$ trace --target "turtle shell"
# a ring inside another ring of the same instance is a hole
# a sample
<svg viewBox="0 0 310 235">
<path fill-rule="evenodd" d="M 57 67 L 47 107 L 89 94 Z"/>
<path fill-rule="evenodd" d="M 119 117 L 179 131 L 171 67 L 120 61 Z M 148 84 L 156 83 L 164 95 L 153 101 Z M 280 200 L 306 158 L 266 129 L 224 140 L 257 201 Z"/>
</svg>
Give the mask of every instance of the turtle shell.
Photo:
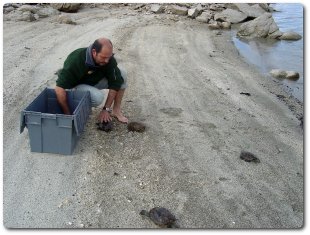
<svg viewBox="0 0 310 235">
<path fill-rule="evenodd" d="M 176 220 L 175 216 L 168 210 L 166 208 L 160 207 L 155 207 L 149 211 L 149 216 L 152 221 L 156 224 L 160 226 L 165 226 L 169 227 L 174 224 L 174 223 Z"/>
<path fill-rule="evenodd" d="M 105 132 L 109 132 L 113 129 L 113 125 L 112 122 L 104 122 L 100 123 L 96 123 L 98 127 L 98 130 L 105 131 Z"/>
<path fill-rule="evenodd" d="M 245 161 L 247 162 L 251 162 L 260 163 L 260 160 L 253 154 L 249 152 L 243 151 L 242 151 L 240 155 L 240 158 Z"/>
<path fill-rule="evenodd" d="M 144 132 L 146 128 L 144 124 L 139 122 L 131 122 L 127 125 L 128 131 L 139 132 Z"/>
</svg>

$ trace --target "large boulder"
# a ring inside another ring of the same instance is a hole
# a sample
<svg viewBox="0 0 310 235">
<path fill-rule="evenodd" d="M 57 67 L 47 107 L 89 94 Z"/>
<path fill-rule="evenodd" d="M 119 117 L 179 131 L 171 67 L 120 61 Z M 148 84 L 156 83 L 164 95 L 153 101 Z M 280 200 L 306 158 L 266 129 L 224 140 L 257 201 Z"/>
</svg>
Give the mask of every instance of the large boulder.
<svg viewBox="0 0 310 235">
<path fill-rule="evenodd" d="M 225 4 L 217 3 L 213 4 L 210 4 L 209 9 L 209 10 L 216 11 L 223 11 L 225 8 Z"/>
<path fill-rule="evenodd" d="M 3 13 L 6 14 L 10 13 L 11 11 L 15 10 L 15 8 L 11 6 L 3 8 Z"/>
<path fill-rule="evenodd" d="M 292 80 L 298 80 L 300 75 L 299 74 L 298 72 L 294 71 L 287 71 L 279 69 L 274 69 L 269 72 L 270 74 L 271 75 L 276 78 L 280 79 L 284 79 L 284 78 Z"/>
<path fill-rule="evenodd" d="M 247 15 L 247 17 L 256 18 L 262 15 L 263 14 L 267 12 L 263 9 L 257 4 L 253 6 L 248 5 L 250 4 L 244 3 L 235 3 L 236 6 L 239 10 L 240 11 Z"/>
<path fill-rule="evenodd" d="M 52 3 L 51 6 L 56 9 L 60 11 L 72 13 L 72 12 L 76 12 L 80 9 L 81 5 L 80 3 Z"/>
<path fill-rule="evenodd" d="M 75 23 L 70 16 L 66 15 L 60 15 L 57 20 L 57 22 L 61 23 L 62 24 L 69 24 L 76 25 L 76 21 Z"/>
<path fill-rule="evenodd" d="M 206 11 L 202 12 L 200 16 L 196 17 L 196 20 L 204 23 L 208 23 L 213 17 L 213 13 L 210 11 Z"/>
<path fill-rule="evenodd" d="M 38 9 L 37 7 L 32 5 L 26 5 L 28 4 L 24 5 L 23 5 L 18 8 L 18 11 L 27 12 L 36 13 L 37 9 Z"/>
<path fill-rule="evenodd" d="M 258 5 L 262 8 L 267 12 L 272 12 L 275 10 L 266 3 L 259 3 Z"/>
<path fill-rule="evenodd" d="M 227 9 L 221 12 L 222 13 L 217 13 L 214 15 L 214 19 L 217 21 L 227 21 L 233 23 L 239 23 L 244 21 L 247 17 L 247 15 L 242 12 L 235 10 L 231 9 Z"/>
<path fill-rule="evenodd" d="M 199 10 L 196 8 L 192 8 L 188 10 L 188 17 L 193 18 L 193 19 L 197 17 L 199 13 Z"/>
<path fill-rule="evenodd" d="M 285 78 L 287 74 L 285 70 L 277 69 L 272 69 L 269 73 L 275 78 Z"/>
<path fill-rule="evenodd" d="M 151 7 L 151 12 L 154 12 L 156 14 L 163 13 L 164 11 L 165 10 L 163 5 L 156 4 L 152 4 Z"/>
<path fill-rule="evenodd" d="M 50 16 L 59 15 L 60 13 L 59 11 L 51 7 L 45 7 L 43 8 L 39 8 L 36 12 L 36 13 L 39 17 L 40 18 L 45 18 Z"/>
<path fill-rule="evenodd" d="M 175 5 L 170 5 L 168 8 L 169 11 L 174 14 L 179 15 L 187 15 L 188 13 L 188 9 L 185 7 L 183 7 Z"/>
<path fill-rule="evenodd" d="M 271 13 L 266 13 L 261 16 L 251 21 L 243 23 L 239 28 L 238 33 L 237 31 L 237 36 L 242 37 L 249 38 L 263 38 L 270 37 L 270 35 L 274 35 L 279 29 L 273 18 Z"/>
<path fill-rule="evenodd" d="M 284 32 L 279 38 L 279 39 L 284 40 L 299 40 L 303 37 L 302 36 L 295 32 Z"/>
<path fill-rule="evenodd" d="M 294 80 L 298 80 L 300 76 L 298 72 L 294 71 L 286 71 L 286 79 Z"/>
</svg>

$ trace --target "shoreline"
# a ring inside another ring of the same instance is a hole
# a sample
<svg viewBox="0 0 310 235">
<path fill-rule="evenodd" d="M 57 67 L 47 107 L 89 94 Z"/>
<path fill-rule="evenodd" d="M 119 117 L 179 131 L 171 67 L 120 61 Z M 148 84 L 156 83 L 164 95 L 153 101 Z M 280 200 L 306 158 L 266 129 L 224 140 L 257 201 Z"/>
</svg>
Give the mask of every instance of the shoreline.
<svg viewBox="0 0 310 235">
<path fill-rule="evenodd" d="M 287 95 L 278 84 L 263 76 L 255 67 L 245 62 L 232 42 L 229 31 L 211 31 L 205 24 L 174 15 L 156 15 L 137 12 L 129 6 L 117 8 L 105 6 L 100 9 L 85 8 L 76 13 L 70 15 L 77 25 L 59 24 L 57 16 L 30 23 L 4 21 L 3 54 L 4 58 L 3 93 L 4 113 L 3 132 L 4 136 L 3 171 L 3 223 L 6 228 L 158 228 L 152 222 L 142 219 L 139 213 L 142 209 L 148 210 L 156 206 L 166 207 L 175 215 L 181 228 L 248 228 L 300 228 L 304 225 L 303 132 L 296 117 L 302 112 L 303 107 Z M 144 133 L 128 132 L 127 126 L 114 120 L 111 133 L 98 131 L 95 124 L 100 107 L 94 108 L 84 131 L 72 156 L 30 152 L 28 132 L 19 134 L 19 113 L 46 87 L 54 87 L 57 77 L 54 73 L 61 67 L 68 54 L 78 47 L 86 47 L 101 35 L 112 38 L 118 64 L 127 70 L 129 85 L 124 97 L 123 111 L 130 121 L 141 121 L 148 127 Z M 249 163 L 240 159 L 240 151 L 248 151 L 259 157 L 260 163 Z M 287 105 L 278 99 L 277 95 L 287 101 Z M 12 54 L 21 56 L 12 58 Z"/>
<path fill-rule="evenodd" d="M 234 45 L 232 36 L 230 31 L 227 32 L 231 35 L 227 36 L 225 34 L 225 39 L 219 41 L 221 42 L 220 44 L 218 39 L 214 39 L 214 43 L 220 48 L 224 50 L 225 46 L 221 47 L 221 43 L 223 42 L 228 44 L 232 46 L 234 49 L 231 48 L 231 50 L 234 55 L 234 57 L 250 67 L 258 73 L 259 73 L 259 77 L 262 77 L 265 78 L 260 80 L 261 85 L 268 91 L 275 96 L 289 108 L 294 114 L 297 118 L 298 118 L 302 117 L 304 112 L 303 111 L 304 104 L 303 102 L 299 100 L 287 91 L 284 88 L 284 84 L 283 84 L 279 81 L 271 76 L 263 73 L 258 66 L 254 65 L 243 56 L 240 53 L 237 47 Z"/>
</svg>

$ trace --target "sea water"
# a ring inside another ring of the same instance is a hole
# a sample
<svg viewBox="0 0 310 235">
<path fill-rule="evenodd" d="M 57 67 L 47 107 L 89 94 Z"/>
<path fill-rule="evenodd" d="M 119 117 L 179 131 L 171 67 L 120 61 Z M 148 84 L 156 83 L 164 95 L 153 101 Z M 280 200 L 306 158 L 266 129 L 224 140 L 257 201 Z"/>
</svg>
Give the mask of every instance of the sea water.
<svg viewBox="0 0 310 235">
<path fill-rule="evenodd" d="M 303 74 L 304 62 L 304 37 L 300 40 L 296 41 L 274 40 L 266 39 L 244 40 L 236 37 L 236 30 L 232 30 L 233 37 L 233 41 L 242 56 L 251 63 L 257 66 L 262 73 L 270 78 L 269 72 L 273 69 L 291 70 L 296 71 L 300 74 L 300 78 L 296 81 L 284 79 L 279 80 L 285 89 L 297 99 L 303 102 L 303 84 L 304 78 Z M 269 5 L 277 11 L 272 13 L 273 17 L 281 32 L 293 31 L 298 33 L 303 37 L 304 18 L 303 15 L 303 5 L 295 3 L 278 3 Z"/>
</svg>

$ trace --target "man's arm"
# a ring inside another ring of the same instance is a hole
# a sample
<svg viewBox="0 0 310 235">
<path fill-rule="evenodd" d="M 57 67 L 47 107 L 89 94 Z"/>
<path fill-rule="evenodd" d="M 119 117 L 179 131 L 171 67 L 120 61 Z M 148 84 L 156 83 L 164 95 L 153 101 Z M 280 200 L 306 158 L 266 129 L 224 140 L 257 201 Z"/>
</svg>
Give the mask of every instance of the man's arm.
<svg viewBox="0 0 310 235">
<path fill-rule="evenodd" d="M 57 86 L 55 87 L 55 91 L 58 103 L 59 103 L 64 113 L 64 114 L 71 115 L 71 114 L 67 100 L 67 97 L 66 90 L 61 87 Z"/>
<path fill-rule="evenodd" d="M 117 91 L 112 89 L 110 89 L 108 95 L 106 102 L 104 106 L 104 107 L 109 108 L 110 108 L 114 100 L 117 93 Z M 99 121 L 102 122 L 107 122 L 112 121 L 112 119 L 108 111 L 104 110 L 102 110 L 99 115 Z"/>
</svg>

